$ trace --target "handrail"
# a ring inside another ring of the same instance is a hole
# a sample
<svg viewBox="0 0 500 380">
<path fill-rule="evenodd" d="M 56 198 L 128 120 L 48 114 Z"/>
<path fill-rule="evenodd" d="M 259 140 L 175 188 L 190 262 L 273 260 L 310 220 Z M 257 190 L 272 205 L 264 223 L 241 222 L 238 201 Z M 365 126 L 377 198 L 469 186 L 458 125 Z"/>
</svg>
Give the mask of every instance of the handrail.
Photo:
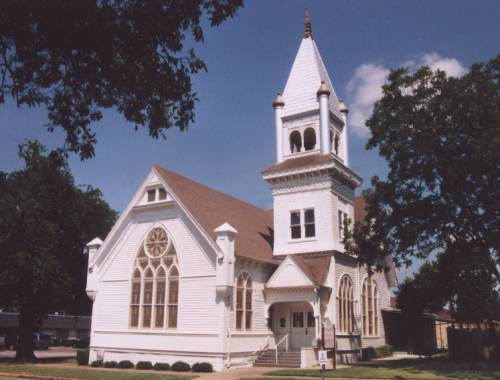
<svg viewBox="0 0 500 380">
<path fill-rule="evenodd" d="M 286 341 L 285 350 L 287 353 L 288 351 L 288 335 L 290 334 L 286 334 L 285 336 L 278 341 L 275 345 L 275 360 L 277 365 L 278 363 L 278 349 L 279 345 L 283 343 L 283 341 Z"/>
<path fill-rule="evenodd" d="M 260 347 L 260 348 L 253 352 L 252 356 L 256 356 L 259 357 L 261 353 L 267 349 L 270 345 L 270 337 L 268 334 L 265 344 Z"/>
</svg>

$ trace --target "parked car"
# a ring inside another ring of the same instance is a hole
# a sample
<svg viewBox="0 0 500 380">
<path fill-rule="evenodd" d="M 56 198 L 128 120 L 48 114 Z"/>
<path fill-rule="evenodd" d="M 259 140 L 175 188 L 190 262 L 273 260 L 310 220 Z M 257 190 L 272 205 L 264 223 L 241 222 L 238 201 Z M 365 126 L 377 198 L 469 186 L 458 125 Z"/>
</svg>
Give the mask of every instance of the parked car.
<svg viewBox="0 0 500 380">
<path fill-rule="evenodd" d="M 40 333 L 34 333 L 33 336 L 33 348 L 36 350 L 48 350 L 48 349 L 50 345 L 50 336 L 46 334 Z"/>
</svg>

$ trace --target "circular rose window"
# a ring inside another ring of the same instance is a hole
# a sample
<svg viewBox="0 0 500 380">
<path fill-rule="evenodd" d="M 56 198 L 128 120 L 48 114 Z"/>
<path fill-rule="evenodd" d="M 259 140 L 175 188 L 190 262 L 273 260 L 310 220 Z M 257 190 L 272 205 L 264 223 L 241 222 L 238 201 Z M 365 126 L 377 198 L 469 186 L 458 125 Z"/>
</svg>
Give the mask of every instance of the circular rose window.
<svg viewBox="0 0 500 380">
<path fill-rule="evenodd" d="M 169 240 L 166 231 L 158 227 L 151 230 L 147 236 L 144 245 L 145 250 L 149 257 L 159 257 L 166 253 L 169 246 Z"/>
</svg>

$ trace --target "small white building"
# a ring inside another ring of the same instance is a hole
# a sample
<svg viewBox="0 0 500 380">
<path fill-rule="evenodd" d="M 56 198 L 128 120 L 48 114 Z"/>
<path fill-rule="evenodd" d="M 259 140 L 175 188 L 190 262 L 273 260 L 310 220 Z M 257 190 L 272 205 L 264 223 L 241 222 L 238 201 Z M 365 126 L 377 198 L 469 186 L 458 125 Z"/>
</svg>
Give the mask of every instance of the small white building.
<svg viewBox="0 0 500 380">
<path fill-rule="evenodd" d="M 90 359 L 172 362 L 180 360 L 190 363 L 204 361 L 212 363 L 215 370 L 258 363 L 268 365 L 278 349 L 280 365 L 305 367 L 315 363 L 318 349 L 321 345 L 321 326 L 330 323 L 336 327 L 337 360 L 352 361 L 358 359 L 361 347 L 385 345 L 384 325 L 381 310 L 390 308 L 389 287 L 395 285 L 394 271 L 368 276 L 365 268 L 359 266 L 355 258 L 345 255 L 342 242 L 343 225 L 347 219 L 362 218 L 364 211 L 363 199 L 355 199 L 354 191 L 362 179 L 349 168 L 346 106 L 338 99 L 311 32 L 310 23 L 307 18 L 305 32 L 283 93 L 275 99 L 276 163 L 261 173 L 273 192 L 273 210 L 261 209 L 158 166 L 153 167 L 104 242 L 97 239 L 89 243 L 89 262 L 87 292 L 93 300 Z"/>
</svg>

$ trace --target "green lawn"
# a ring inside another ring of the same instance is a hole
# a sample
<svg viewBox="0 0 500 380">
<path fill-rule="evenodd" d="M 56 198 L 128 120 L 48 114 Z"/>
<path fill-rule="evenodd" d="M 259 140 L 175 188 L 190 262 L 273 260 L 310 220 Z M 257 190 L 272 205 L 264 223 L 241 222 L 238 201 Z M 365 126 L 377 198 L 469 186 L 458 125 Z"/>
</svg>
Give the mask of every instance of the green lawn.
<svg viewBox="0 0 500 380">
<path fill-rule="evenodd" d="M 122 379 L 129 380 L 135 379 L 140 380 L 187 380 L 196 376 L 185 376 L 181 375 L 145 373 L 141 371 L 125 371 L 117 369 L 111 370 L 106 370 L 92 369 L 87 367 L 71 368 L 58 367 L 47 365 L 13 364 L 0 364 L 0 373 L 21 373 L 25 374 L 83 379 L 96 380 L 118 380 Z"/>
<path fill-rule="evenodd" d="M 500 363 L 493 364 L 452 362 L 445 359 L 440 358 L 438 359 L 407 359 L 366 364 L 359 364 L 351 367 L 339 369 L 335 371 L 326 371 L 324 376 L 329 378 L 390 379 L 482 379 L 487 380 L 500 379 Z M 277 380 L 275 376 L 300 376 L 321 377 L 321 373 L 319 369 L 306 369 L 302 370 L 299 369 L 295 370 L 278 370 L 265 373 L 265 375 L 274 377 L 268 379 Z"/>
</svg>

